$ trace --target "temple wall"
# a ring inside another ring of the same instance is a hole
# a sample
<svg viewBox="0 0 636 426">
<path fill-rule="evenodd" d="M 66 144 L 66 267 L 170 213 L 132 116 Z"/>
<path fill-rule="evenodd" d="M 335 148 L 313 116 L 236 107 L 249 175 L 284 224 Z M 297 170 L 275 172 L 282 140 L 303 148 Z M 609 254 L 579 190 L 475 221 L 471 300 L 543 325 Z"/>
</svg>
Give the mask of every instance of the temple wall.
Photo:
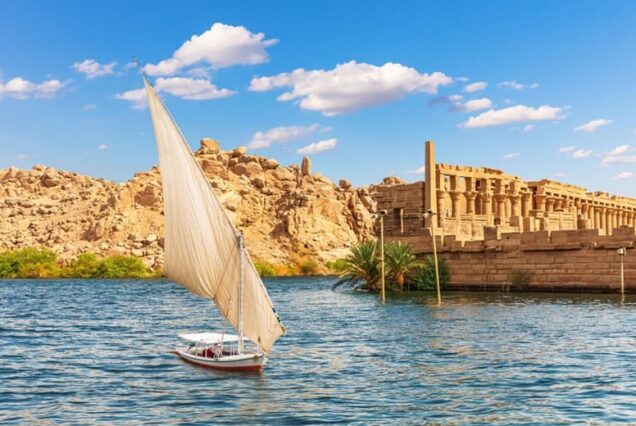
<svg viewBox="0 0 636 426">
<path fill-rule="evenodd" d="M 437 236 L 438 256 L 445 259 L 451 273 L 451 288 L 499 289 L 510 285 L 513 272 L 524 271 L 531 275 L 530 290 L 594 291 L 615 292 L 620 288 L 620 257 L 615 250 L 622 247 L 628 248 L 624 259 L 626 291 L 636 292 L 636 253 L 633 249 L 636 242 L 634 227 L 613 228 L 613 235 L 602 235 L 596 230 L 574 230 L 501 233 L 497 227 L 485 228 L 485 239 L 478 241 L 461 241 L 452 236 Z M 420 258 L 433 253 L 430 233 L 427 238 L 412 237 L 388 238 L 409 243 Z"/>
</svg>

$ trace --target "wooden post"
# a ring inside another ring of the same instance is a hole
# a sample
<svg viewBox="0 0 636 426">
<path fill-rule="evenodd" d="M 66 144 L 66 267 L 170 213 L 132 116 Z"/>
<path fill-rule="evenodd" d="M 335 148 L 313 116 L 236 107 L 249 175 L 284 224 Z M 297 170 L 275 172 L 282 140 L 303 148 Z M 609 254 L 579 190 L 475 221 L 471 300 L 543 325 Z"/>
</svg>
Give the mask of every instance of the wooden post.
<svg viewBox="0 0 636 426">
<path fill-rule="evenodd" d="M 626 249 L 624 248 L 618 248 L 617 253 L 620 257 L 621 261 L 620 268 L 620 275 L 621 291 L 621 295 L 624 295 L 625 288 L 624 277 L 624 257 L 626 253 Z"/>
<path fill-rule="evenodd" d="M 436 287 L 437 297 L 438 306 L 441 306 L 442 302 L 441 295 L 439 272 L 438 260 L 436 246 L 435 226 L 431 226 L 431 230 L 433 246 L 433 252 L 435 268 Z"/>
<path fill-rule="evenodd" d="M 385 297 L 385 270 L 384 247 L 384 227 L 383 222 L 384 216 L 381 211 L 380 216 L 380 240 L 381 262 L 381 302 L 384 304 L 386 300 Z"/>
</svg>

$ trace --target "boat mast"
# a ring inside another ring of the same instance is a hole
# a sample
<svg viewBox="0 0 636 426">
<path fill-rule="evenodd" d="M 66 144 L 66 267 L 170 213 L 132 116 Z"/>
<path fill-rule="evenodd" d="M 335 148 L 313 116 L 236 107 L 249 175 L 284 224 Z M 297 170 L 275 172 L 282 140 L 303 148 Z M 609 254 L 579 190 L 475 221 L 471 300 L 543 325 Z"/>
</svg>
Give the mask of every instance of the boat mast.
<svg viewBox="0 0 636 426">
<path fill-rule="evenodd" d="M 244 245 L 244 238 L 242 233 L 239 233 L 238 240 L 239 238 L 239 254 L 240 258 L 239 265 L 239 281 L 240 281 L 239 285 L 238 316 L 238 336 L 239 340 L 238 345 L 238 352 L 240 355 L 243 351 L 243 281 Z"/>
</svg>

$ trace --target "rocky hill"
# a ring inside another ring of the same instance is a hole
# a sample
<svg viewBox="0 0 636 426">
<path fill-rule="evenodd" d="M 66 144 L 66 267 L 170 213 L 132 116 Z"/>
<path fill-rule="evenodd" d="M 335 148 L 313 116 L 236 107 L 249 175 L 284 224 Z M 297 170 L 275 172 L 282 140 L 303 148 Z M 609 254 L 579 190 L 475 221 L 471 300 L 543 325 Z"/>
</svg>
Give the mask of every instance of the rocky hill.
<svg viewBox="0 0 636 426">
<path fill-rule="evenodd" d="M 373 234 L 372 216 L 375 204 L 367 188 L 353 188 L 347 180 L 341 180 L 337 186 L 319 173 L 312 173 L 310 159 L 304 158 L 301 165 L 282 166 L 275 160 L 248 154 L 244 146 L 227 152 L 222 150 L 217 141 L 204 138 L 195 156 L 234 223 L 244 232 L 249 249 L 255 259 L 277 265 L 291 265 L 310 259 L 321 265 L 342 256 L 350 244 Z M 90 251 L 103 255 L 114 254 L 127 254 L 142 258 L 149 267 L 161 268 L 163 256 L 163 227 L 161 182 L 159 168 L 137 173 L 127 183 L 117 183 L 38 165 L 29 170 L 11 169 L 0 170 L 0 250 L 42 245 L 55 249 L 66 262 L 83 252 Z"/>
</svg>

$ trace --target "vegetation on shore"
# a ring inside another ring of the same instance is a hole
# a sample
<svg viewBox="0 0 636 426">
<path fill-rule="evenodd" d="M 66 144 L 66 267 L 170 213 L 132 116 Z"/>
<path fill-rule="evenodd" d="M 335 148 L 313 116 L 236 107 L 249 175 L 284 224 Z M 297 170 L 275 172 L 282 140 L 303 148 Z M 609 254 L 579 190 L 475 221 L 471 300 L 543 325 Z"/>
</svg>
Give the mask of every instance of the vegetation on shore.
<svg viewBox="0 0 636 426">
<path fill-rule="evenodd" d="M 398 242 L 390 242 L 384 245 L 385 259 L 385 284 L 388 289 L 401 290 L 427 290 L 435 288 L 435 264 L 431 256 L 426 257 L 423 262 L 418 260 L 412 252 L 410 245 Z M 365 289 L 371 291 L 379 291 L 382 279 L 380 246 L 376 240 L 366 240 L 351 247 L 349 256 L 336 262 L 339 274 L 339 280 L 334 284 L 333 289 L 345 285 L 356 289 Z M 448 283 L 450 276 L 449 270 L 444 259 L 440 258 L 438 263 L 440 279 L 440 286 L 444 286 Z"/>
<path fill-rule="evenodd" d="M 47 248 L 26 248 L 22 249 L 0 252 L 0 279 L 29 278 L 142 278 L 161 275 L 158 271 L 154 273 L 139 259 L 131 256 L 117 255 L 99 258 L 93 253 L 83 253 L 76 258 L 68 265 L 62 265 L 58 260 L 55 252 Z"/>
</svg>

